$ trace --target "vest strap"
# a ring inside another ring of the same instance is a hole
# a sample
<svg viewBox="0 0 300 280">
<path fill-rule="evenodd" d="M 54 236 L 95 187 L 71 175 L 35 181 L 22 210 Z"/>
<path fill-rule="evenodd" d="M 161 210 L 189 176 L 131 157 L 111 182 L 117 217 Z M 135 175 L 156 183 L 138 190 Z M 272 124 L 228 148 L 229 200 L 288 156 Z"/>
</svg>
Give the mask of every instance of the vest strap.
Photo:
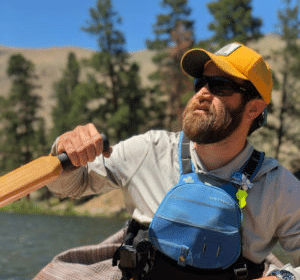
<svg viewBox="0 0 300 280">
<path fill-rule="evenodd" d="M 190 141 L 183 132 L 182 132 L 180 136 L 179 147 L 179 158 L 182 161 L 179 160 L 179 164 L 181 162 L 180 171 L 180 174 L 188 174 L 193 172 L 193 167 L 192 167 L 190 151 Z"/>
<path fill-rule="evenodd" d="M 260 168 L 264 158 L 264 153 L 262 152 L 260 152 L 254 149 L 249 159 L 243 167 L 242 166 L 241 172 L 246 175 L 251 182 L 256 175 Z"/>
<path fill-rule="evenodd" d="M 184 133 L 182 132 L 180 137 L 179 148 L 179 157 L 181 164 L 181 168 L 180 173 L 181 175 L 191 173 L 193 172 L 193 166 L 191 161 L 190 148 L 190 141 Z M 264 153 L 258 151 L 254 149 L 250 157 L 247 161 L 242 167 L 239 172 L 245 174 L 250 181 L 255 177 L 261 166 L 264 158 Z"/>
</svg>

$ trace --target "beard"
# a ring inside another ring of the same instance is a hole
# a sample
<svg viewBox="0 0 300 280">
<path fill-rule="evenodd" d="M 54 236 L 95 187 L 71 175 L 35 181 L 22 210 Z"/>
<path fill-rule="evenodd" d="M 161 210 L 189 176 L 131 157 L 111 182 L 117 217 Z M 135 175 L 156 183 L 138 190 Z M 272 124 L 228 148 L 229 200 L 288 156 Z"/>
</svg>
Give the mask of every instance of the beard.
<svg viewBox="0 0 300 280">
<path fill-rule="evenodd" d="M 238 108 L 234 109 L 228 108 L 222 102 L 219 109 L 217 110 L 212 106 L 208 106 L 206 111 L 201 113 L 196 111 L 200 107 L 199 101 L 196 102 L 192 99 L 187 105 L 183 113 L 183 130 L 185 134 L 189 139 L 198 144 L 210 144 L 219 142 L 225 139 L 231 135 L 241 123 L 243 114 L 246 105 L 242 103 Z"/>
</svg>

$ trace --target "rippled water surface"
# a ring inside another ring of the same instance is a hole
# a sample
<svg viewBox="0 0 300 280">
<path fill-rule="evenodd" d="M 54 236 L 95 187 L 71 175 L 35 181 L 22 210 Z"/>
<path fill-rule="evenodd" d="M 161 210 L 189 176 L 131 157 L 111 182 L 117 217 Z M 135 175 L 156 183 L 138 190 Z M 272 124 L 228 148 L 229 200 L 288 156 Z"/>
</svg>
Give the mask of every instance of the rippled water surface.
<svg viewBox="0 0 300 280">
<path fill-rule="evenodd" d="M 54 256 L 63 251 L 74 247 L 98 243 L 117 231 L 124 225 L 125 220 L 121 219 L 110 218 L 70 217 L 65 217 L 38 215 L 24 215 L 4 213 L 0 213 L 0 279 L 11 280 L 28 280 L 33 278 L 37 273 L 41 269 L 52 260 Z"/>
<path fill-rule="evenodd" d="M 96 244 L 100 242 L 123 227 L 125 219 L 100 218 L 80 217 L 67 217 L 36 215 L 24 215 L 4 213 L 0 213 L 0 280 L 30 280 L 47 264 L 51 261 L 54 256 L 65 250 L 83 245 Z M 286 263 L 292 261 L 283 251 L 278 245 L 274 250 L 281 260 Z"/>
</svg>

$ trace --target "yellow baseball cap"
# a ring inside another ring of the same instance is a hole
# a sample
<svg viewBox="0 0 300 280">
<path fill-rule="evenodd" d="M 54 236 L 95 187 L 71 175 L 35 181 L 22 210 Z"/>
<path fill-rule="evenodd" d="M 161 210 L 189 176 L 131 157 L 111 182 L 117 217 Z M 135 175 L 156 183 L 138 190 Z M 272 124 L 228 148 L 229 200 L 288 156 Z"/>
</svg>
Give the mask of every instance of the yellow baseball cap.
<svg viewBox="0 0 300 280">
<path fill-rule="evenodd" d="M 271 95 L 273 83 L 271 70 L 260 54 L 240 43 L 232 43 L 225 46 L 213 54 L 203 49 L 191 49 L 184 54 L 181 60 L 181 66 L 184 72 L 195 78 L 200 78 L 203 73 L 205 64 L 211 60 L 223 71 L 231 75 L 245 80 L 249 80 L 255 87 L 267 104 L 271 102 Z"/>
</svg>

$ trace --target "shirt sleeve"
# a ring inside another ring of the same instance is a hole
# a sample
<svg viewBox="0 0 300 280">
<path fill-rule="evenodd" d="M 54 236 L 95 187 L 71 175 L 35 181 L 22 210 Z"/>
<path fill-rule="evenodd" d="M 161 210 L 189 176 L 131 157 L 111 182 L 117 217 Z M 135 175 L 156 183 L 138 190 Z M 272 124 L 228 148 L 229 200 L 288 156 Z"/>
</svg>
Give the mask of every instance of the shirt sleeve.
<svg viewBox="0 0 300 280">
<path fill-rule="evenodd" d="M 273 271 L 278 269 L 281 270 L 286 270 L 294 274 L 297 280 L 300 280 L 300 213 L 299 209 L 300 191 L 300 183 L 298 179 L 286 169 L 281 167 L 277 172 L 276 181 L 276 188 L 274 189 L 275 195 L 274 206 L 276 209 L 277 226 L 275 232 L 278 241 L 282 247 L 291 257 L 293 261 L 293 264 L 290 263 L 286 264 L 282 267 L 276 267 L 275 265 L 271 265 L 266 273 L 267 276 Z"/>
<path fill-rule="evenodd" d="M 150 139 L 148 133 L 142 135 L 133 137 L 125 141 L 122 141 L 113 147 L 113 151 L 110 158 L 106 158 L 101 155 L 96 158 L 93 162 L 89 162 L 86 166 L 75 168 L 69 171 L 66 171 L 55 181 L 47 185 L 50 191 L 61 197 L 71 197 L 78 198 L 89 195 L 103 193 L 118 188 L 122 188 L 130 179 L 132 175 L 143 161 L 147 154 Z M 56 155 L 56 140 L 52 147 L 52 154 Z"/>
<path fill-rule="evenodd" d="M 110 158 L 105 158 L 101 155 L 96 158 L 93 162 L 89 162 L 86 166 L 73 169 L 69 171 L 66 171 L 55 181 L 47 185 L 50 191 L 61 197 L 70 197 L 79 198 L 84 196 L 102 193 L 118 188 L 124 187 L 142 163 L 146 156 L 149 148 L 150 142 L 149 132 L 146 134 L 135 136 L 125 141 L 122 141 L 113 147 L 113 151 Z M 52 147 L 51 154 L 57 155 L 56 148 L 57 139 Z"/>
<path fill-rule="evenodd" d="M 299 209 L 300 193 L 300 181 L 292 174 L 284 168 L 282 168 L 279 175 L 277 180 L 276 197 L 275 206 L 277 209 L 278 221 L 276 231 L 275 233 L 281 246 L 291 257 L 293 261 L 296 266 L 300 266 L 300 213 Z"/>
</svg>

